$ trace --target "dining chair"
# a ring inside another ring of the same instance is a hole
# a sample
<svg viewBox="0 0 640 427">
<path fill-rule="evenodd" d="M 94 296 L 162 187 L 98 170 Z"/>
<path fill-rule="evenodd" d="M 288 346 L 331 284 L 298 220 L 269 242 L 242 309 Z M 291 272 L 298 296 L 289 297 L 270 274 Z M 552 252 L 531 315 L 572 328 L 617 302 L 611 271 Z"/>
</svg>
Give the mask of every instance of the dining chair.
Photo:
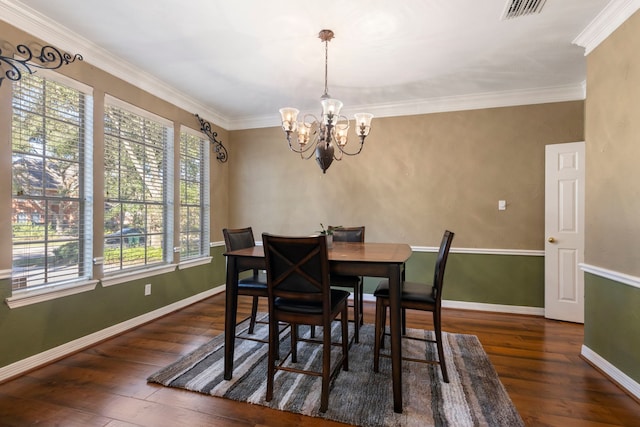
<svg viewBox="0 0 640 427">
<path fill-rule="evenodd" d="M 253 298 L 249 325 L 248 334 L 252 336 L 255 328 L 259 297 L 268 297 L 266 275 L 257 269 L 253 269 L 252 274 L 247 277 L 239 278 L 237 286 L 239 295 L 251 296 Z M 223 234 L 227 251 L 231 251 L 255 246 L 254 236 L 251 227 L 233 229 L 223 228 Z M 240 338 L 250 339 L 262 342 L 267 342 L 264 340 L 256 339 L 242 335 L 241 334 Z M 238 324 L 247 320 L 247 318 L 242 319 Z"/>
<path fill-rule="evenodd" d="M 441 307 L 443 283 L 445 268 L 454 233 L 446 229 L 442 239 L 435 265 L 433 284 L 427 284 L 404 281 L 402 285 L 401 303 L 402 313 L 402 333 L 407 338 L 433 343 L 437 345 L 438 361 L 402 358 L 409 361 L 420 362 L 440 365 L 444 382 L 449 383 L 443 347 L 441 325 Z M 374 293 L 376 300 L 374 355 L 374 373 L 379 371 L 380 350 L 384 347 L 384 342 L 387 308 L 389 304 L 389 285 L 388 280 L 382 280 Z M 433 313 L 433 323 L 435 340 L 406 336 L 406 309 L 429 311 Z"/>
<path fill-rule="evenodd" d="M 320 412 L 325 412 L 328 407 L 329 386 L 333 377 L 338 374 L 340 366 L 343 370 L 348 371 L 348 317 L 347 300 L 350 292 L 331 288 L 326 240 L 325 236 L 303 237 L 293 237 L 277 236 L 265 233 L 262 236 L 267 269 L 268 299 L 269 305 L 269 344 L 266 401 L 271 401 L 273 397 L 275 371 L 280 370 L 322 377 Z M 322 368 L 320 372 L 311 370 L 306 367 L 296 367 L 298 353 L 297 348 L 298 341 L 320 344 L 317 340 L 302 339 L 298 334 L 298 325 L 311 325 L 322 326 Z M 291 350 L 284 358 L 279 358 L 279 342 L 278 325 L 279 321 L 291 324 Z M 342 339 L 340 343 L 332 343 L 331 324 L 340 315 Z M 331 348 L 334 344 L 342 347 L 342 353 L 333 370 L 331 370 Z M 276 358 L 281 361 L 276 365 Z M 291 363 L 284 364 L 290 359 Z"/>
<path fill-rule="evenodd" d="M 360 327 L 363 323 L 363 276 L 350 276 L 331 274 L 331 282 L 332 286 L 353 289 L 353 305 L 348 305 L 353 308 L 354 338 L 355 342 L 359 344 L 359 335 Z M 333 242 L 364 242 L 365 234 L 365 226 L 345 227 L 341 227 L 330 226 L 329 228 L 333 233 Z"/>
</svg>

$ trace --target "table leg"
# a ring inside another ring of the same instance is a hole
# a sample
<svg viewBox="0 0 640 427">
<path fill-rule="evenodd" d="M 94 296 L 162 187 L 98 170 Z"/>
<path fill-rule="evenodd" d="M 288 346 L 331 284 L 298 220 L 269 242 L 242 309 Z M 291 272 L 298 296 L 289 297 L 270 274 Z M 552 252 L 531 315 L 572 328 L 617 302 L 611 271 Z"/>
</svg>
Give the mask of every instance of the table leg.
<svg viewBox="0 0 640 427">
<path fill-rule="evenodd" d="M 238 298 L 237 289 L 238 276 L 237 265 L 237 258 L 233 256 L 228 256 L 227 261 L 226 294 L 225 317 L 225 335 L 224 366 L 224 380 L 231 380 L 233 372 L 234 351 L 235 341 L 235 326 L 237 310 L 237 302 Z"/>
<path fill-rule="evenodd" d="M 402 413 L 402 362 L 401 339 L 401 307 L 400 303 L 401 297 L 401 267 L 399 264 L 390 267 L 389 276 L 390 323 L 391 345 L 392 372 L 394 407 L 394 412 L 398 413 Z"/>
</svg>

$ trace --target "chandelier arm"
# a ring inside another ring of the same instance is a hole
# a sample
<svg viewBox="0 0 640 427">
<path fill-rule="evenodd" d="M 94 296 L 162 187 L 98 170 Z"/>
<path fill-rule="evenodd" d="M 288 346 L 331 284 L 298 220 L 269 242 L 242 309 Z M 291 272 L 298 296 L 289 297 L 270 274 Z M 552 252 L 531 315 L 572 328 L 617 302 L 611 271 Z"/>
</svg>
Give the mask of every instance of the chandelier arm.
<svg viewBox="0 0 640 427">
<path fill-rule="evenodd" d="M 349 152 L 344 149 L 339 145 L 337 145 L 338 149 L 341 153 L 346 155 L 349 156 L 354 156 L 360 154 L 364 146 L 364 138 L 361 137 L 359 148 L 356 152 Z"/>
<path fill-rule="evenodd" d="M 315 148 L 312 150 L 307 149 L 306 151 L 308 151 L 308 155 L 304 156 L 305 152 L 302 152 L 301 154 L 301 158 L 305 160 L 312 159 L 310 158 L 314 157 L 316 150 L 315 151 L 316 145 L 317 147 L 317 142 L 313 144 L 311 144 L 309 145 L 310 149 L 311 147 Z"/>
<path fill-rule="evenodd" d="M 305 148 L 297 149 L 294 147 L 290 140 L 290 138 L 288 138 L 288 143 L 290 150 L 294 152 L 302 155 L 307 152 L 314 146 L 315 146 L 315 143 L 312 144 L 310 143 L 304 145 Z"/>
</svg>

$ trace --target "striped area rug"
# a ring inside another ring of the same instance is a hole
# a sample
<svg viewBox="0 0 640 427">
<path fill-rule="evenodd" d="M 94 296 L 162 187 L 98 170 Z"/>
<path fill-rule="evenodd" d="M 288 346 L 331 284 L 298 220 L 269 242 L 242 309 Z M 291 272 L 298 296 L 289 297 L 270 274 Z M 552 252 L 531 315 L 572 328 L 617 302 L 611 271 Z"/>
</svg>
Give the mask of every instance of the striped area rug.
<svg viewBox="0 0 640 427">
<path fill-rule="evenodd" d="M 450 384 L 442 382 L 439 366 L 403 361 L 403 414 L 394 414 L 392 391 L 390 358 L 381 358 L 380 373 L 373 373 L 373 325 L 365 324 L 361 331 L 360 344 L 353 343 L 349 352 L 349 371 L 340 371 L 331 387 L 328 410 L 324 414 L 319 412 L 321 378 L 280 371 L 276 375 L 273 400 L 265 403 L 267 359 L 267 345 L 248 340 L 236 340 L 234 371 L 233 380 L 223 380 L 224 335 L 219 335 L 206 344 L 149 377 L 147 381 L 220 397 L 262 405 L 281 410 L 362 426 L 507 426 L 511 427 L 524 425 L 476 336 L 443 333 Z M 426 357 L 435 359 L 435 345 L 403 339 L 403 355 L 410 357 Z M 321 345 L 301 343 L 298 352 L 298 363 L 319 368 L 321 359 Z M 285 355 L 289 347 L 288 331 L 281 337 L 281 355 Z M 267 325 L 258 325 L 254 336 L 265 338 L 268 333 Z M 429 336 L 429 331 L 409 330 L 410 335 Z M 339 324 L 335 322 L 332 333 L 339 342 Z M 321 336 L 321 328 L 317 328 L 317 336 Z"/>
</svg>

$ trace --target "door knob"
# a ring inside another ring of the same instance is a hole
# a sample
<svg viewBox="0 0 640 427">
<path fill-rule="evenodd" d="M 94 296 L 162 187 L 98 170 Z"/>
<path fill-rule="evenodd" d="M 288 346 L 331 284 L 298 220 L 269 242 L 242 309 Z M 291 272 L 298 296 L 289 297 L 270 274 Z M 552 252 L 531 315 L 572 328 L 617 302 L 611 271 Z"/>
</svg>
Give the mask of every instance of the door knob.
<svg viewBox="0 0 640 427">
<path fill-rule="evenodd" d="M 556 242 L 555 238 L 553 237 L 549 237 L 548 240 L 549 243 L 553 243 Z"/>
</svg>

